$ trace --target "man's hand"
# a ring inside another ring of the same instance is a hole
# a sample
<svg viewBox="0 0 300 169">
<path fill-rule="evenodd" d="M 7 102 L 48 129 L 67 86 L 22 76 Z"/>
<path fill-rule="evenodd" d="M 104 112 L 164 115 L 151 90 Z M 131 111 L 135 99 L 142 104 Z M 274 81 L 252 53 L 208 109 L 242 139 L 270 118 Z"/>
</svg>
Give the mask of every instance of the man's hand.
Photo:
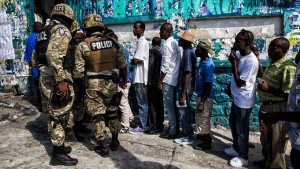
<svg viewBox="0 0 300 169">
<path fill-rule="evenodd" d="M 229 56 L 229 60 L 232 64 L 234 60 L 235 62 L 237 59 L 236 53 L 233 51 L 232 51 Z"/>
<path fill-rule="evenodd" d="M 162 82 L 159 82 L 157 88 L 160 90 L 162 90 Z"/>
<path fill-rule="evenodd" d="M 182 106 L 186 105 L 186 98 L 185 97 L 181 97 L 178 101 L 180 106 Z"/>
<path fill-rule="evenodd" d="M 120 86 L 122 89 L 126 89 L 127 87 L 127 82 L 122 82 L 120 85 Z"/>
<path fill-rule="evenodd" d="M 59 97 L 60 95 L 60 98 L 61 100 L 65 98 L 68 98 L 69 96 L 69 90 L 68 83 L 64 81 L 60 81 L 59 83 L 58 81 L 57 87 L 57 91 L 56 93 Z"/>
<path fill-rule="evenodd" d="M 199 102 L 196 109 L 196 114 L 200 113 L 204 111 L 204 103 L 200 102 Z"/>
<path fill-rule="evenodd" d="M 267 92 L 269 88 L 268 89 L 268 84 L 266 82 L 262 81 L 260 82 L 258 82 L 258 88 L 262 90 L 263 91 Z"/>
<path fill-rule="evenodd" d="M 266 133 L 268 130 L 268 126 L 265 124 L 264 123 L 262 119 L 260 122 L 260 131 Z"/>
<path fill-rule="evenodd" d="M 132 60 L 132 64 L 136 65 L 139 64 L 144 64 L 143 60 L 141 60 L 133 58 Z"/>
<path fill-rule="evenodd" d="M 32 66 L 29 66 L 29 74 L 32 74 Z"/>
</svg>

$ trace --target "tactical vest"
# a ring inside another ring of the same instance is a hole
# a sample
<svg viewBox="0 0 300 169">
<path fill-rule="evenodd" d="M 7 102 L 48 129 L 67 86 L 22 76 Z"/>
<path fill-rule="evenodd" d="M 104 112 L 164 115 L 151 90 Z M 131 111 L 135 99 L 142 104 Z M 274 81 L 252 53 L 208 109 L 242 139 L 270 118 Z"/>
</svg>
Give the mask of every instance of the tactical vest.
<svg viewBox="0 0 300 169">
<path fill-rule="evenodd" d="M 36 40 L 36 48 L 35 48 L 37 56 L 38 63 L 41 64 L 48 65 L 47 57 L 46 54 L 49 42 L 52 36 L 51 31 L 52 28 L 57 25 L 57 23 L 53 23 L 55 24 L 48 25 L 42 28 L 37 35 Z M 63 68 L 66 69 L 72 70 L 74 68 L 75 64 L 75 54 L 76 46 L 72 39 L 69 44 L 68 50 L 63 62 Z"/>
<path fill-rule="evenodd" d="M 88 72 L 93 72 L 98 73 L 107 70 L 112 70 L 116 68 L 116 60 L 118 56 L 117 49 L 118 51 L 119 47 L 115 41 L 115 40 L 105 35 L 100 34 L 88 38 L 84 40 L 88 45 L 91 51 L 89 56 L 87 56 L 85 60 L 87 73 Z"/>
<path fill-rule="evenodd" d="M 49 65 L 48 64 L 47 57 L 46 55 L 47 49 L 51 36 L 51 29 L 57 24 L 52 24 L 44 27 L 40 30 L 36 37 L 36 45 L 35 49 L 37 56 L 37 60 L 39 64 Z"/>
</svg>

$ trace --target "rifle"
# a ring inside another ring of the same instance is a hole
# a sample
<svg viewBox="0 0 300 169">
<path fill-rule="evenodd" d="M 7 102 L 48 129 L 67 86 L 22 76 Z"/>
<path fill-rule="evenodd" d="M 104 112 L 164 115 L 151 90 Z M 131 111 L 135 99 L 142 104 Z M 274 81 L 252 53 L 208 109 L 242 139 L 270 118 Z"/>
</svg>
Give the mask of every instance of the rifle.
<svg viewBox="0 0 300 169">
<path fill-rule="evenodd" d="M 286 121 L 300 123 L 300 111 L 286 112 L 263 112 L 262 110 L 260 117 L 266 125 L 267 124 L 273 124 L 277 122 L 278 121 Z"/>
</svg>

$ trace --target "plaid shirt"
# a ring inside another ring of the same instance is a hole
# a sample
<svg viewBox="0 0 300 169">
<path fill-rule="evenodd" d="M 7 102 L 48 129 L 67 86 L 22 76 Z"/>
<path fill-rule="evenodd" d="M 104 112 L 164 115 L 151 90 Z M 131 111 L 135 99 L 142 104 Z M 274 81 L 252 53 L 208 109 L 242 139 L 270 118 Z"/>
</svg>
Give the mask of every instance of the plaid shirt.
<svg viewBox="0 0 300 169">
<path fill-rule="evenodd" d="M 290 59 L 285 56 L 274 63 L 272 64 L 270 63 L 264 72 L 262 80 L 263 81 L 267 83 L 269 87 L 276 89 L 279 89 L 286 93 L 289 93 L 293 82 L 296 70 L 296 66 Z M 287 98 L 276 96 L 270 93 L 262 91 L 263 90 L 258 89 L 258 95 L 260 99 L 262 102 L 269 101 L 283 101 L 287 100 Z"/>
</svg>

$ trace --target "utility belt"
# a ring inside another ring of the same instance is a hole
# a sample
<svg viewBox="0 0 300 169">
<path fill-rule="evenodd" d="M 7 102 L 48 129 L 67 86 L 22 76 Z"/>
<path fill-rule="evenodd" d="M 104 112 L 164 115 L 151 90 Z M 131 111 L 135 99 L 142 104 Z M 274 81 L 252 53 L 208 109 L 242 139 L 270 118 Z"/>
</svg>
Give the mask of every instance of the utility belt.
<svg viewBox="0 0 300 169">
<path fill-rule="evenodd" d="M 88 79 L 103 79 L 108 83 L 110 79 L 113 83 L 118 83 L 119 81 L 119 77 L 118 73 L 117 73 L 114 71 L 112 71 L 111 75 L 105 75 L 101 74 L 97 75 L 88 75 Z"/>
</svg>

